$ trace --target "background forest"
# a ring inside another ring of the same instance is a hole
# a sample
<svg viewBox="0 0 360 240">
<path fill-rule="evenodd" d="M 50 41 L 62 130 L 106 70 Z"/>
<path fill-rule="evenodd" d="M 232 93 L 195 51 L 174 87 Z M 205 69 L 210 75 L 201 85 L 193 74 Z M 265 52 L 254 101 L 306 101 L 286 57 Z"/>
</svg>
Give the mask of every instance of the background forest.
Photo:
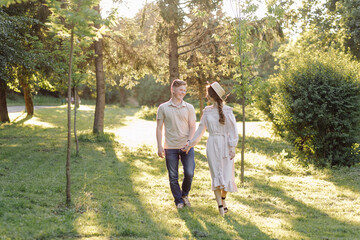
<svg viewBox="0 0 360 240">
<path fill-rule="evenodd" d="M 153 239 L 358 239 L 360 230 L 359 194 L 360 130 L 360 0 L 223 0 L 154 0 L 141 3 L 136 14 L 130 17 L 123 16 L 120 11 L 129 0 L 108 2 L 96 0 L 0 0 L 0 239 L 100 238 Z M 199 209 L 178 212 L 172 207 L 167 186 L 166 170 L 154 152 L 156 107 L 170 98 L 170 83 L 178 78 L 188 82 L 186 100 L 195 106 L 198 122 L 206 105 L 206 85 L 214 81 L 220 82 L 228 94 L 227 104 L 233 107 L 241 139 L 237 149 L 236 176 L 241 187 L 240 193 L 229 200 L 234 202 L 233 214 L 219 221 L 214 215 L 210 202 L 204 140 L 196 149 L 199 162 L 198 178 L 195 183 L 194 201 Z M 25 112 L 12 112 L 12 106 L 25 106 Z M 151 195 L 151 189 L 158 192 L 158 197 Z M 37 106 L 53 106 L 41 110 Z M 62 200 L 65 191 L 66 201 Z"/>
</svg>

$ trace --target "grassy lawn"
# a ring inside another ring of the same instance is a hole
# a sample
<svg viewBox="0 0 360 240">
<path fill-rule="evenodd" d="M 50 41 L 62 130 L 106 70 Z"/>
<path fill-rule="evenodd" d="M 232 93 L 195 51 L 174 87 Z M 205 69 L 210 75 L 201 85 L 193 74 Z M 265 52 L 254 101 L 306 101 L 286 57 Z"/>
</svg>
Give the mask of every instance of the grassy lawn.
<svg viewBox="0 0 360 240">
<path fill-rule="evenodd" d="M 298 164 L 289 144 L 273 136 L 266 122 L 248 122 L 245 161 L 245 184 L 240 184 L 240 143 L 236 160 L 236 174 L 239 192 L 230 194 L 227 201 L 230 212 L 223 219 L 219 216 L 213 193 L 210 189 L 210 175 L 205 156 L 205 138 L 196 148 L 196 169 L 190 199 L 194 207 L 177 210 L 173 202 L 164 161 L 156 156 L 155 122 L 138 119 L 135 114 L 139 109 L 107 106 L 105 114 L 105 125 L 108 138 L 95 138 L 91 135 L 94 109 L 93 105 L 82 105 L 78 112 L 78 132 L 81 136 L 79 157 L 72 156 L 71 164 L 72 182 L 72 208 L 65 208 L 66 115 L 66 106 L 36 110 L 34 118 L 26 118 L 24 113 L 10 113 L 12 123 L 0 125 L 0 239 L 272 239 L 360 239 L 360 167 L 320 170 Z"/>
<path fill-rule="evenodd" d="M 34 106 L 57 106 L 65 104 L 65 99 L 63 98 L 59 98 L 51 96 L 47 96 L 39 94 L 38 95 L 34 95 L 32 98 Z M 16 94 L 10 94 L 7 98 L 7 106 L 24 106 L 25 104 L 23 96 Z M 91 100 L 81 99 L 81 103 L 84 104 L 95 104 L 95 100 Z"/>
</svg>

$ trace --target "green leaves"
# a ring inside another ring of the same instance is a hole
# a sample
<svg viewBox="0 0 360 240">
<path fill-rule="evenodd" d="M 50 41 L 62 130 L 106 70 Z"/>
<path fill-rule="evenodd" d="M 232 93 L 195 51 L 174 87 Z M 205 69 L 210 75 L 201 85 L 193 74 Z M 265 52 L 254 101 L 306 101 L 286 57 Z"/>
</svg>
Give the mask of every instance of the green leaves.
<svg viewBox="0 0 360 240">
<path fill-rule="evenodd" d="M 351 56 L 332 50 L 328 52 L 311 52 L 301 49 L 294 50 L 293 55 L 287 59 L 282 72 L 270 79 L 274 87 L 273 94 L 270 98 L 270 109 L 272 116 L 272 120 L 278 132 L 294 144 L 310 161 L 320 166 L 335 165 L 344 165 L 349 166 L 360 162 L 360 156 L 353 147 L 359 142 L 360 114 L 360 81 L 359 70 L 360 65 L 352 60 Z"/>
</svg>

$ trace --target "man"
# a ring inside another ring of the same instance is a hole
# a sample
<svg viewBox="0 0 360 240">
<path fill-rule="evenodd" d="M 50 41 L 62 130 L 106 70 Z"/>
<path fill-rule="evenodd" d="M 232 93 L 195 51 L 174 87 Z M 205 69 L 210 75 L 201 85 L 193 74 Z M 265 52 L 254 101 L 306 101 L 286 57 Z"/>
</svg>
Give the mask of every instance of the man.
<svg viewBox="0 0 360 240">
<path fill-rule="evenodd" d="M 157 124 L 156 135 L 158 147 L 158 156 L 166 159 L 166 165 L 168 170 L 170 186 L 174 199 L 176 207 L 180 209 L 186 206 L 191 206 L 188 196 L 191 186 L 195 168 L 194 153 L 193 147 L 187 154 L 181 150 L 193 136 L 196 128 L 196 116 L 194 107 L 183 100 L 186 94 L 186 82 L 178 79 L 173 81 L 171 88 L 171 99 L 159 106 L 157 114 Z M 184 177 L 181 189 L 178 180 L 178 173 L 179 159 L 181 160 L 184 172 Z M 163 125 L 165 128 L 165 143 L 163 147 L 162 137 L 163 133 Z"/>
</svg>

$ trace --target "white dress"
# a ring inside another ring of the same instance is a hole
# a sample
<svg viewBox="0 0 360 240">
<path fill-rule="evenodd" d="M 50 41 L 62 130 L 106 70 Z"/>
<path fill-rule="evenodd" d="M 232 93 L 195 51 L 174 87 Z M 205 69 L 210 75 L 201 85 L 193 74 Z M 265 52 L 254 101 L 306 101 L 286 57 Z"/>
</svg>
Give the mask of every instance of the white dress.
<svg viewBox="0 0 360 240">
<path fill-rule="evenodd" d="M 235 183 L 234 166 L 234 159 L 230 160 L 230 149 L 235 153 L 235 148 L 238 142 L 238 133 L 236 125 L 236 121 L 231 107 L 225 105 L 223 107 L 223 111 L 225 118 L 225 124 L 220 124 L 219 119 L 219 115 L 217 107 L 211 106 L 205 107 L 199 126 L 189 144 L 190 146 L 194 146 L 198 143 L 205 132 L 207 128 L 209 135 L 206 146 L 206 153 L 210 171 L 212 180 L 212 190 L 221 189 L 230 192 L 237 192 L 237 188 Z"/>
</svg>

